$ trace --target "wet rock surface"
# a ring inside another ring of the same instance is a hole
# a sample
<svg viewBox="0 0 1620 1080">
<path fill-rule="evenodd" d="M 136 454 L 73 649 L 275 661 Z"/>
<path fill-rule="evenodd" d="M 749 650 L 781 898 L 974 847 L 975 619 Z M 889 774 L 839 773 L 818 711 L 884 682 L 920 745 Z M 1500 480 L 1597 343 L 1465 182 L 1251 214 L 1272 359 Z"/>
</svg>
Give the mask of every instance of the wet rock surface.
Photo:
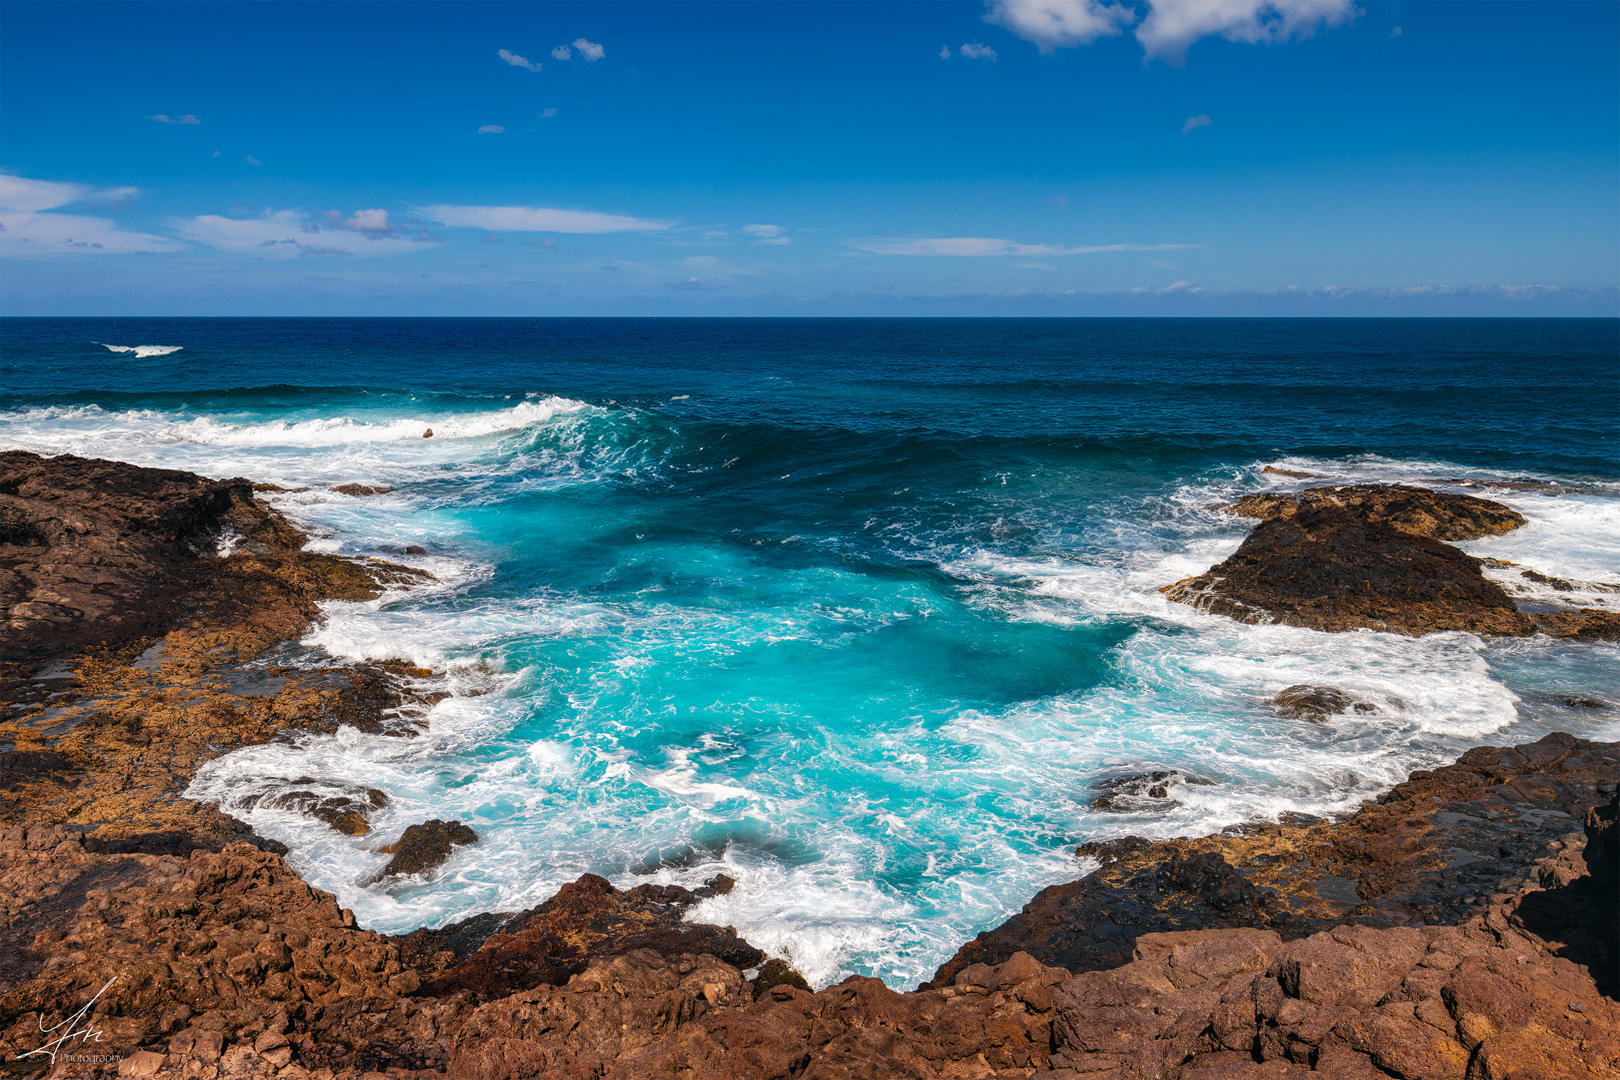
<svg viewBox="0 0 1620 1080">
<path fill-rule="evenodd" d="M 1166 810 L 1178 802 L 1178 792 L 1189 786 L 1206 786 L 1214 784 L 1212 780 L 1179 770 L 1154 770 L 1149 772 L 1107 778 L 1097 785 L 1100 793 L 1091 799 L 1088 805 L 1092 808 L 1109 812 L 1123 813 Z"/>
<path fill-rule="evenodd" d="M 1288 719 L 1303 719 L 1319 723 L 1330 716 L 1346 714 L 1374 714 L 1380 711 L 1377 703 L 1362 699 L 1347 691 L 1329 686 L 1299 684 L 1282 689 L 1271 701 L 1279 716 Z"/>
</svg>

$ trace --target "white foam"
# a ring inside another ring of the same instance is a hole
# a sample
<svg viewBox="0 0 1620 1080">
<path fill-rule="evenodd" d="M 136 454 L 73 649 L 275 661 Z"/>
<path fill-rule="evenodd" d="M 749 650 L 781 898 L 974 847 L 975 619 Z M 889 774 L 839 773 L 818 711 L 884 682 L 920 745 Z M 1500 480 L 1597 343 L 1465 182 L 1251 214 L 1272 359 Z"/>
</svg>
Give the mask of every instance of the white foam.
<svg viewBox="0 0 1620 1080">
<path fill-rule="evenodd" d="M 113 345 L 96 342 L 113 353 L 132 353 L 138 358 L 144 358 L 168 355 L 182 350 L 183 346 L 166 346 L 152 345 L 130 346 Z"/>
</svg>

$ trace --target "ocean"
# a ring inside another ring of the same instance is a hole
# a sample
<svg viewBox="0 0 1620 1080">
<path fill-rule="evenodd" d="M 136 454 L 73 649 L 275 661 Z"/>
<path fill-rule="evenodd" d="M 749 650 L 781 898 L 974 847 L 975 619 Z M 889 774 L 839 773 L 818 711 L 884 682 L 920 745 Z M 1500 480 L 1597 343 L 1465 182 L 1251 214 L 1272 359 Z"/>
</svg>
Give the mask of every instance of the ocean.
<svg viewBox="0 0 1620 1080">
<path fill-rule="evenodd" d="M 1227 557 L 1253 524 L 1210 508 L 1235 494 L 1318 485 L 1265 467 L 1345 481 L 1396 481 L 1476 493 L 1513 506 L 1529 525 L 1461 548 L 1577 582 L 1620 582 L 1620 328 L 1614 320 L 0 319 L 0 446 L 71 453 L 307 489 L 266 495 L 325 550 L 426 568 L 438 582 L 366 603 L 328 603 L 325 622 L 260 663 L 398 658 L 435 671 L 421 686 L 447 692 L 416 740 L 340 733 L 242 749 L 202 767 L 191 789 L 291 846 L 290 864 L 376 931 L 395 932 L 538 903 L 581 874 L 694 886 L 723 871 L 739 885 L 691 911 L 794 963 L 818 987 L 856 972 L 914 986 L 970 936 L 1011 916 L 1039 889 L 1088 870 L 1072 849 L 1090 838 L 1193 835 L 1290 811 L 1334 815 L 1474 745 L 1530 741 L 1551 730 L 1620 739 L 1615 645 L 1441 634 L 1420 638 L 1240 624 L 1164 600 L 1158 589 Z M 391 797 L 366 837 L 346 837 L 294 812 L 245 806 L 268 788 L 305 775 L 383 788 Z M 385 859 L 374 848 L 425 818 L 461 819 L 482 835 L 429 881 L 362 886 Z M 1296 682 L 1335 685 L 1379 706 L 1317 724 L 1280 718 L 1267 699 Z M 1111 780 L 1164 771 L 1167 797 L 1092 806 Z M 1545 587 L 1501 567 L 1489 573 L 1533 603 Z M 393 489 L 365 497 L 331 491 L 351 482 Z M 1577 590 L 1574 600 L 1613 605 L 1614 593 Z"/>
</svg>

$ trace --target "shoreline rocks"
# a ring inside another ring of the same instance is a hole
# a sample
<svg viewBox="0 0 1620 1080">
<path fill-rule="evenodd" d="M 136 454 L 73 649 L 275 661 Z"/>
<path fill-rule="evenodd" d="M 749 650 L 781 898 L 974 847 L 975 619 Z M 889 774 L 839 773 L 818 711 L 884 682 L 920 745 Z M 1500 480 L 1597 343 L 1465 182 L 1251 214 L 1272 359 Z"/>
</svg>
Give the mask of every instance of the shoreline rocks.
<svg viewBox="0 0 1620 1080">
<path fill-rule="evenodd" d="M 1597 1077 L 1620 1070 L 1613 925 L 1620 747 L 1555 735 L 1523 748 L 1477 748 L 1448 768 L 1420 773 L 1339 825 L 1300 816 L 1183 842 L 1127 839 L 1082 847 L 1105 865 L 1090 877 L 1042 892 L 1019 917 L 967 944 L 923 989 L 902 993 L 860 976 L 818 991 L 728 928 L 685 921 L 692 903 L 733 886 L 722 874 L 698 890 L 648 884 L 624 891 L 588 874 L 524 913 L 491 913 L 393 938 L 374 933 L 287 867 L 284 849 L 218 809 L 177 798 L 203 762 L 237 747 L 345 725 L 407 737 L 427 699 L 410 689 L 425 673 L 395 665 L 281 667 L 272 648 L 302 632 L 322 599 L 423 580 L 416 570 L 300 553 L 303 538 L 243 485 L 113 463 L 0 455 L 0 517 L 12 604 L 56 603 L 99 559 L 119 548 L 108 625 L 41 634 L 28 607 L 10 636 L 0 703 L 0 1048 L 9 1074 L 246 1080 L 250 1078 L 693 1078 L 1014 1077 L 1194 1080 L 1291 1077 Z M 245 785 L 244 798 L 281 799 L 357 836 L 384 794 L 344 779 L 304 777 Z M 83 1022 L 99 1034 L 93 1061 L 40 1057 L 43 1030 Z M 417 829 L 425 868 L 476 836 L 461 823 L 429 822 Z M 1193 777 L 1127 776 L 1114 796 L 1156 803 Z M 45 506 L 56 466 L 68 491 L 58 526 Z"/>
</svg>

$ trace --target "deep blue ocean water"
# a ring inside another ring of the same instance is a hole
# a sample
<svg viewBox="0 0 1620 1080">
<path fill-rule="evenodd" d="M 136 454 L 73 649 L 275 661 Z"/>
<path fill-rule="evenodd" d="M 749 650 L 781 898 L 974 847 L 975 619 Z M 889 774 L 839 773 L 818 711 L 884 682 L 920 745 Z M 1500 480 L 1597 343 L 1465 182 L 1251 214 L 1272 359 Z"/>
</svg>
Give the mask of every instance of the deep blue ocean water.
<svg viewBox="0 0 1620 1080">
<path fill-rule="evenodd" d="M 1620 325 L 1612 320 L 1026 320 L 0 319 L 0 445 L 248 477 L 310 491 L 270 496 L 326 550 L 419 564 L 441 583 L 367 604 L 333 604 L 302 655 L 409 659 L 443 673 L 428 735 L 408 742 L 354 733 L 241 751 L 205 767 L 193 788 L 293 846 L 295 867 L 385 932 L 537 903 L 586 870 L 625 885 L 732 874 L 739 888 L 695 910 L 796 964 L 819 985 L 856 971 L 908 985 L 1045 885 L 1080 874 L 1074 844 L 1098 836 L 1192 834 L 1289 810 L 1335 813 L 1474 744 L 1532 739 L 1550 729 L 1620 739 L 1620 712 L 1568 707 L 1571 694 L 1619 702 L 1613 645 L 1316 632 L 1239 624 L 1164 601 L 1157 590 L 1230 554 L 1249 527 L 1208 507 L 1232 494 L 1321 484 L 1260 471 L 1267 465 L 1343 480 L 1405 481 L 1484 494 L 1520 509 L 1530 525 L 1463 548 L 1577 581 L 1620 582 Z M 233 806 L 298 775 L 383 787 L 394 797 L 371 838 L 346 838 L 290 813 Z M 382 842 L 424 817 L 462 818 L 484 836 L 431 881 L 363 889 Z M 1299 681 L 1341 685 L 1382 708 L 1317 725 L 1279 719 L 1266 699 Z M 1088 805 L 1108 779 L 1158 769 L 1192 775 L 1157 808 L 1108 813 Z M 1577 493 L 1478 488 L 1499 480 L 1558 480 Z M 328 488 L 352 482 L 393 486 L 389 495 L 350 498 Z M 1505 568 L 1491 573 L 1532 600 L 1534 585 Z M 1576 600 L 1613 606 L 1617 594 L 1591 589 Z"/>
</svg>

